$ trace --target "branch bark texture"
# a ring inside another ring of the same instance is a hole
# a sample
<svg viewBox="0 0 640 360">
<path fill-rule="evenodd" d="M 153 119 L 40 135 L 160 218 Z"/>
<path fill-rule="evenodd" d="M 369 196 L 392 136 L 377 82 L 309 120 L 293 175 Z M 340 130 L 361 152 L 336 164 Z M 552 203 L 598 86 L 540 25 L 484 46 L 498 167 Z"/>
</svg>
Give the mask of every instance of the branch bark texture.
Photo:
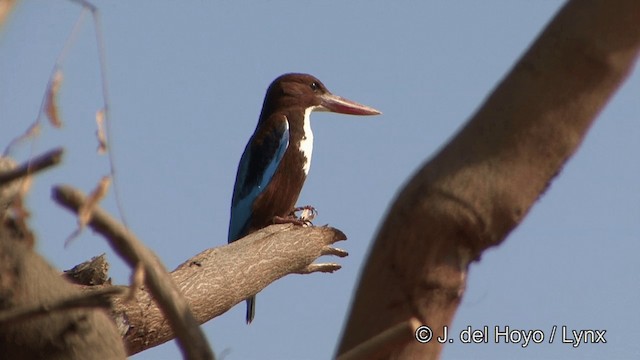
<svg viewBox="0 0 640 360">
<path fill-rule="evenodd" d="M 153 252 L 144 246 L 135 236 L 103 210 L 96 206 L 92 208 L 89 224 L 93 229 L 107 237 L 113 249 L 134 269 L 140 268 L 143 272 L 144 281 L 150 291 L 171 325 L 175 331 L 181 349 L 185 357 L 191 359 L 213 359 L 214 355 L 204 335 L 195 319 L 191 313 L 188 305 L 168 275 L 164 266 Z M 69 186 L 61 185 L 53 188 L 53 198 L 60 204 L 77 213 L 89 200 L 79 191 Z"/>
<path fill-rule="evenodd" d="M 575 0 L 567 3 L 467 124 L 448 145 L 421 169 L 398 195 L 376 238 L 361 279 L 338 352 L 341 354 L 398 323 L 415 316 L 434 330 L 434 337 L 442 334 L 443 326 L 450 324 L 464 291 L 469 263 L 478 259 L 486 248 L 500 244 L 521 221 L 568 159 L 577 149 L 595 118 L 634 66 L 640 47 L 640 2 L 633 0 Z M 425 344 L 414 341 L 384 357 L 397 359 L 438 358 L 442 345 L 435 341 Z"/>
<path fill-rule="evenodd" d="M 276 280 L 288 274 L 305 272 L 319 256 L 334 254 L 334 250 L 330 245 L 337 241 L 346 239 L 343 233 L 330 227 L 303 227 L 288 224 L 270 226 L 235 242 L 221 247 L 208 249 L 186 261 L 171 273 L 171 277 L 189 304 L 191 310 L 198 322 L 203 323 L 225 312 L 248 297 L 257 293 Z M 147 291 L 143 289 L 137 292 L 136 299 L 127 303 L 124 298 L 116 299 L 114 313 L 128 325 L 124 339 L 130 355 L 171 340 L 175 335 L 163 315 Z"/>
<path fill-rule="evenodd" d="M 105 310 L 95 306 L 105 306 L 98 304 L 67 304 L 64 311 L 57 310 L 55 304 L 59 304 L 67 299 L 80 299 L 84 297 L 80 290 L 63 279 L 58 272 L 33 251 L 28 244 L 10 237 L 10 233 L 0 227 L 0 311 L 24 307 L 32 307 L 37 310 L 12 320 L 0 322 L 0 356 L 5 359 L 126 359 L 126 354 L 118 330 Z M 41 311 L 43 307 L 48 311 Z"/>
</svg>

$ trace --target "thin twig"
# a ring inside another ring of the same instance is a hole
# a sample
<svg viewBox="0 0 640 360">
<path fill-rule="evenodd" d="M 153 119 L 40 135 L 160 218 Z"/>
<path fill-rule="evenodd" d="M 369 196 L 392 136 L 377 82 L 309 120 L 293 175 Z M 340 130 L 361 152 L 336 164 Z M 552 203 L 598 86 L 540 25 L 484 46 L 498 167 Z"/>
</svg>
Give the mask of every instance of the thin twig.
<svg viewBox="0 0 640 360">
<path fill-rule="evenodd" d="M 92 308 L 96 307 L 109 308 L 111 305 L 111 297 L 122 294 L 125 289 L 117 287 L 108 287 L 102 289 L 92 290 L 83 292 L 48 303 L 42 304 L 15 307 L 10 310 L 0 312 L 0 325 L 5 326 L 39 316 L 47 315 L 56 311 L 62 311 L 81 308 Z"/>
<path fill-rule="evenodd" d="M 64 150 L 61 148 L 57 148 L 32 159 L 28 162 L 12 170 L 4 172 L 0 172 L 0 186 L 20 178 L 22 178 L 60 163 Z"/>
<path fill-rule="evenodd" d="M 140 240 L 124 226 L 96 205 L 91 213 L 89 225 L 93 230 L 105 236 L 114 250 L 133 268 L 142 265 L 145 276 L 144 280 L 146 285 L 174 330 L 184 356 L 189 359 L 215 359 L 204 334 L 192 314 L 187 303 L 164 267 L 153 252 L 144 246 Z M 76 213 L 88 201 L 86 196 L 79 191 L 69 186 L 61 185 L 53 188 L 52 195 L 56 202 Z"/>
<path fill-rule="evenodd" d="M 111 120 L 110 111 L 110 99 L 107 72 L 106 53 L 106 49 L 103 32 L 101 19 L 99 9 L 89 1 L 85 0 L 70 0 L 81 5 L 84 9 L 89 10 L 92 14 L 96 39 L 96 43 L 98 54 L 100 76 L 103 104 L 102 110 L 106 133 L 106 148 L 109 165 L 109 169 L 113 184 L 113 192 L 117 210 L 121 222 L 128 228 L 126 219 L 119 191 L 118 180 L 116 176 L 116 169 L 113 149 Z"/>
<path fill-rule="evenodd" d="M 34 122 L 29 127 L 30 130 L 25 133 L 26 134 L 12 140 L 3 151 L 3 155 L 7 155 L 11 152 L 12 148 L 26 138 L 32 137 L 38 132 L 36 131 L 32 132 L 33 129 L 39 129 L 44 114 L 47 101 L 47 96 L 50 90 L 56 74 L 59 72 L 72 44 L 73 44 L 82 24 L 84 17 L 85 11 L 82 11 L 78 17 L 60 52 L 58 54 L 54 64 L 50 72 L 45 92 L 42 97 L 38 113 Z M 36 150 L 36 142 L 34 138 L 31 144 L 30 152 L 32 157 Z"/>
</svg>

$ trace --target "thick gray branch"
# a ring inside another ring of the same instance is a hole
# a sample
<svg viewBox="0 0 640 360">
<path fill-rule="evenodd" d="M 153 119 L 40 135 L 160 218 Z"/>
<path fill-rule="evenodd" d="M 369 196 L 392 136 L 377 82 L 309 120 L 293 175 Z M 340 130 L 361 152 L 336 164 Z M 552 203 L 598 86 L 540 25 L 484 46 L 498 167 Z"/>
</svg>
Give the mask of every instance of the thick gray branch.
<svg viewBox="0 0 640 360">
<path fill-rule="evenodd" d="M 167 317 L 169 323 L 175 330 L 181 349 L 188 359 L 214 359 L 213 354 L 204 335 L 190 311 L 188 305 L 171 279 L 163 265 L 152 251 L 145 247 L 132 233 L 100 208 L 96 206 L 92 209 L 89 226 L 106 237 L 115 251 L 133 268 L 141 267 L 144 273 L 144 281 L 148 288 Z M 79 191 L 69 186 L 60 185 L 55 187 L 52 192 L 53 198 L 60 204 L 77 213 L 87 201 L 86 197 Z"/>
<path fill-rule="evenodd" d="M 302 227 L 289 224 L 273 225 L 228 245 L 208 249 L 186 261 L 171 273 L 171 277 L 189 304 L 192 312 L 199 323 L 203 323 L 225 312 L 248 297 L 257 293 L 276 280 L 288 274 L 305 272 L 316 259 L 325 254 L 327 246 L 346 238 L 344 234 L 338 230 L 328 227 Z M 116 301 L 115 314 L 130 325 L 124 339 L 131 354 L 135 353 L 171 340 L 174 336 L 170 327 L 148 293 L 144 290 L 138 292 L 134 301 L 127 303 L 121 299 Z"/>
</svg>

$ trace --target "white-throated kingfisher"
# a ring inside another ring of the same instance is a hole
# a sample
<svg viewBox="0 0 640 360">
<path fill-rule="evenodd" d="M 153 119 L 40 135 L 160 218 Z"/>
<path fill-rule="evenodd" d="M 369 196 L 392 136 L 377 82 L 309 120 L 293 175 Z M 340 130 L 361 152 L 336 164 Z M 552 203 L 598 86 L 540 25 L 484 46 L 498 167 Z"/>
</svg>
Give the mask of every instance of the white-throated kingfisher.
<svg viewBox="0 0 640 360">
<path fill-rule="evenodd" d="M 288 217 L 292 214 L 310 167 L 313 141 L 313 136 L 310 124 L 310 114 L 314 111 L 328 111 L 338 113 L 356 115 L 378 115 L 379 111 L 332 94 L 318 79 L 310 75 L 290 73 L 282 75 L 273 81 L 267 90 L 259 120 L 255 130 L 246 146 L 238 167 L 231 208 L 228 242 L 233 242 L 251 233 Z M 247 299 L 246 322 L 250 324 L 255 314 L 255 295 Z"/>
</svg>

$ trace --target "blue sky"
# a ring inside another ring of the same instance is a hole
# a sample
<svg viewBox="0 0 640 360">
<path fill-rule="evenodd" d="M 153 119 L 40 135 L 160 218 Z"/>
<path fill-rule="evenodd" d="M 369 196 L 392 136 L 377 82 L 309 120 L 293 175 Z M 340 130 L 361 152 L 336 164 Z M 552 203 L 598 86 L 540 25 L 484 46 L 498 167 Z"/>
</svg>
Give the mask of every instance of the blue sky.
<svg viewBox="0 0 640 360">
<path fill-rule="evenodd" d="M 350 240 L 339 245 L 351 253 L 347 259 L 323 259 L 340 262 L 344 268 L 335 274 L 291 275 L 271 285 L 258 296 L 256 320 L 250 327 L 244 324 L 244 303 L 203 326 L 216 353 L 227 359 L 327 359 L 333 354 L 359 273 L 376 230 L 393 197 L 412 172 L 437 151 L 473 113 L 563 3 L 559 1 L 424 1 L 350 1 L 299 2 L 274 0 L 262 2 L 202 1 L 194 2 L 94 2 L 100 9 L 105 39 L 112 125 L 112 141 L 120 193 L 128 226 L 172 269 L 204 248 L 225 244 L 236 164 L 255 126 L 267 85 L 284 72 L 307 72 L 319 77 L 332 92 L 379 109 L 384 115 L 364 118 L 322 113 L 312 115 L 315 140 L 312 167 L 299 203 L 314 205 L 319 211 L 318 225 L 328 223 L 344 231 Z M 582 359 L 639 358 L 640 266 L 636 256 L 640 249 L 640 141 L 640 74 L 636 70 L 599 117 L 581 147 L 527 217 L 502 246 L 489 250 L 470 270 L 468 288 L 450 330 L 456 335 L 468 326 L 543 331 L 547 337 L 554 325 L 575 329 L 605 329 L 607 344 L 584 344 L 576 348 L 557 340 L 552 344 L 461 344 L 458 340 L 444 349 L 443 359 L 548 358 Z M 88 191 L 109 171 L 107 158 L 96 154 L 94 114 L 102 105 L 96 42 L 90 16 L 86 18 L 63 64 L 64 80 L 59 99 L 64 126 L 60 131 L 45 125 L 34 146 L 38 154 L 61 144 L 67 150 L 63 165 L 38 177 L 28 199 L 40 252 L 58 268 L 65 269 L 107 251 L 116 283 L 126 283 L 130 272 L 101 239 L 88 231 L 65 249 L 62 243 L 74 229 L 75 219 L 50 201 L 51 184 L 68 183 Z M 82 9 L 69 1 L 22 1 L 0 34 L 0 147 L 23 132 L 36 117 L 51 68 Z M 137 354 L 134 359 L 171 359 L 180 356 L 174 342 Z M 21 161 L 28 159 L 31 144 L 23 144 L 11 154 Z M 116 213 L 112 191 L 102 206 Z"/>
</svg>

